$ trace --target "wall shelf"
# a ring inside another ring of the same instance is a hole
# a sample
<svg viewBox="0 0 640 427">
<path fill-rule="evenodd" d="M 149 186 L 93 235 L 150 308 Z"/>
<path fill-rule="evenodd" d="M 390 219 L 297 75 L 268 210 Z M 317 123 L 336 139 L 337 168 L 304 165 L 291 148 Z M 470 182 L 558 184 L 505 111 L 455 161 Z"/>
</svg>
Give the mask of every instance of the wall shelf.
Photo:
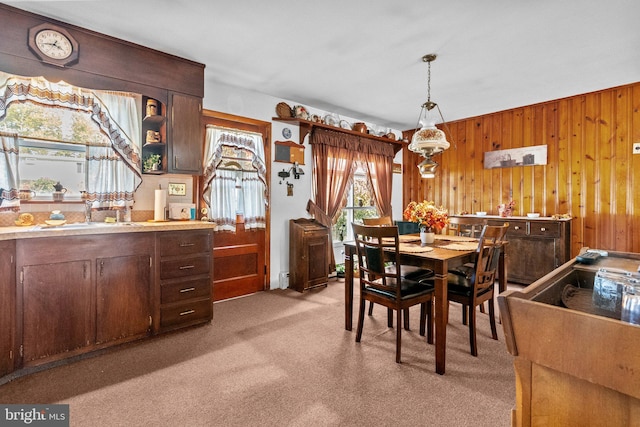
<svg viewBox="0 0 640 427">
<path fill-rule="evenodd" d="M 287 118 L 273 117 L 271 120 L 293 124 L 299 126 L 299 140 L 301 144 L 306 136 L 311 132 L 314 127 L 347 134 L 375 141 L 386 143 L 390 143 L 394 145 L 394 152 L 396 153 L 408 144 L 401 140 L 393 140 L 389 138 L 372 135 L 338 127 L 321 123 L 306 120 L 298 118 Z"/>
</svg>

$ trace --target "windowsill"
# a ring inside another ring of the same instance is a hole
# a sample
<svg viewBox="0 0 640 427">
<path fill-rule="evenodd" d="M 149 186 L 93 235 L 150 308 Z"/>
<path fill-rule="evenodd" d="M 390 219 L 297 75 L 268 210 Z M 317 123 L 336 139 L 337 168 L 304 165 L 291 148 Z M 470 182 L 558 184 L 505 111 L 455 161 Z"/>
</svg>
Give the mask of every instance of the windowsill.
<svg viewBox="0 0 640 427">
<path fill-rule="evenodd" d="M 46 200 L 22 200 L 21 199 L 20 204 L 36 204 L 34 205 L 41 204 L 51 204 L 55 203 L 70 204 L 83 204 L 86 202 L 83 200 L 79 199 L 75 199 L 59 201 L 55 201 L 52 199 L 48 199 Z"/>
</svg>

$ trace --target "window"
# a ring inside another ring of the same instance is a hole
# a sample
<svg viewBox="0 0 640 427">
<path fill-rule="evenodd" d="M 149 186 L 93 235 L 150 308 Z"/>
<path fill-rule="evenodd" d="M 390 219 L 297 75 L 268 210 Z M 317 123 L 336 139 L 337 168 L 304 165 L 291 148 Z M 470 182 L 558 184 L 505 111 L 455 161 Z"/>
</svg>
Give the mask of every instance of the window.
<svg viewBox="0 0 640 427">
<path fill-rule="evenodd" d="M 57 107 L 47 106 L 28 101 L 10 104 L 5 117 L 0 123 L 0 130 L 19 134 L 20 154 L 19 159 L 20 189 L 29 189 L 35 191 L 35 200 L 41 199 L 50 200 L 56 183 L 60 182 L 67 191 L 65 199 L 80 199 L 80 191 L 86 191 L 87 173 L 87 146 L 92 145 L 110 146 L 110 141 L 92 120 L 88 112 Z"/>
<path fill-rule="evenodd" d="M 371 194 L 371 190 L 366 173 L 359 165 L 354 175 L 353 183 L 347 194 L 347 205 L 342 211 L 337 222 L 333 227 L 333 238 L 338 241 L 349 240 L 353 240 L 353 234 L 351 224 L 354 222 L 361 224 L 363 218 L 376 217 L 378 213 Z"/>
</svg>

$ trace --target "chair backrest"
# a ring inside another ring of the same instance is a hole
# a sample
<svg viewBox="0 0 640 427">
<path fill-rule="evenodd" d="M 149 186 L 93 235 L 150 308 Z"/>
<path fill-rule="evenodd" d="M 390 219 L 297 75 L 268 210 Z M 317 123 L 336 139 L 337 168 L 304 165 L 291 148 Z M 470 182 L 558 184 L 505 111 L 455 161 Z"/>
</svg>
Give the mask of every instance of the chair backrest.
<svg viewBox="0 0 640 427">
<path fill-rule="evenodd" d="M 401 274 L 398 227 L 394 226 L 362 225 L 352 223 L 356 247 L 361 289 L 368 286 L 387 292 L 393 292 L 400 298 L 401 290 L 399 285 L 401 282 Z M 395 264 L 395 269 L 385 270 L 385 262 L 391 262 Z"/>
<path fill-rule="evenodd" d="M 448 232 L 460 236 L 478 237 L 481 233 L 484 226 L 487 225 L 487 220 L 473 217 L 457 217 L 453 216 L 449 217 L 449 221 Z"/>
<path fill-rule="evenodd" d="M 392 226 L 393 222 L 390 216 L 381 216 L 383 217 L 371 218 L 363 218 L 362 220 L 364 225 L 390 226 Z"/>
<path fill-rule="evenodd" d="M 500 253 L 506 241 L 505 237 L 510 223 L 505 223 L 500 226 L 493 226 L 485 225 L 482 230 L 476 251 L 475 270 L 475 281 L 474 286 L 477 294 L 481 293 L 488 288 L 493 286 L 495 279 Z"/>
</svg>

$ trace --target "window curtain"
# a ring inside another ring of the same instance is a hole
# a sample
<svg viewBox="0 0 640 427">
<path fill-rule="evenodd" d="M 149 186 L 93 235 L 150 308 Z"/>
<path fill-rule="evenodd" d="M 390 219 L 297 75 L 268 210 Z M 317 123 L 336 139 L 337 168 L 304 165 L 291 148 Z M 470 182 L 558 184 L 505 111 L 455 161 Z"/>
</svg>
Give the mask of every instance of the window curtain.
<svg viewBox="0 0 640 427">
<path fill-rule="evenodd" d="M 18 168 L 19 140 L 18 135 L 0 132 L 0 211 L 18 211 L 20 206 L 19 191 L 19 175 Z"/>
<path fill-rule="evenodd" d="M 261 134 L 251 132 L 241 131 L 208 125 L 206 130 L 204 164 L 203 172 L 204 184 L 203 197 L 209 208 L 208 218 L 217 223 L 216 231 L 228 231 L 235 232 L 236 222 L 236 207 L 232 202 L 236 186 L 237 171 L 229 171 L 219 168 L 223 158 L 223 146 L 247 150 L 252 154 L 251 162 L 255 172 L 244 171 L 241 175 L 240 183 L 244 209 L 244 223 L 245 229 L 266 229 L 266 207 L 268 203 L 268 188 L 266 180 L 266 165 L 264 159 L 264 146 Z"/>
<path fill-rule="evenodd" d="M 21 77 L 0 72 L 0 79 L 3 83 L 0 87 L 0 118 L 4 117 L 11 102 L 30 101 L 50 106 L 67 108 L 89 112 L 92 118 L 111 141 L 111 147 L 90 147 L 88 157 L 89 180 L 87 188 L 89 199 L 93 201 L 94 208 L 133 205 L 133 194 L 142 181 L 141 164 L 141 96 L 137 94 L 107 91 L 93 91 L 73 86 L 61 81 L 57 83 L 50 82 L 42 77 Z M 97 182 L 93 178 L 99 177 Z"/>
<path fill-rule="evenodd" d="M 392 144 L 374 141 L 357 136 L 320 128 L 314 128 L 309 139 L 312 149 L 312 155 L 314 160 L 313 179 L 313 193 L 316 208 L 321 210 L 327 215 L 314 215 L 318 221 L 331 229 L 341 210 L 345 207 L 347 202 L 346 197 L 347 191 L 352 185 L 354 173 L 358 163 L 364 164 L 375 201 L 381 215 L 391 215 L 392 177 L 393 160 L 395 153 Z M 331 262 L 330 269 L 335 268 L 335 259 L 331 250 L 330 258 Z M 324 224 L 326 218 L 331 218 L 331 224 Z"/>
</svg>

